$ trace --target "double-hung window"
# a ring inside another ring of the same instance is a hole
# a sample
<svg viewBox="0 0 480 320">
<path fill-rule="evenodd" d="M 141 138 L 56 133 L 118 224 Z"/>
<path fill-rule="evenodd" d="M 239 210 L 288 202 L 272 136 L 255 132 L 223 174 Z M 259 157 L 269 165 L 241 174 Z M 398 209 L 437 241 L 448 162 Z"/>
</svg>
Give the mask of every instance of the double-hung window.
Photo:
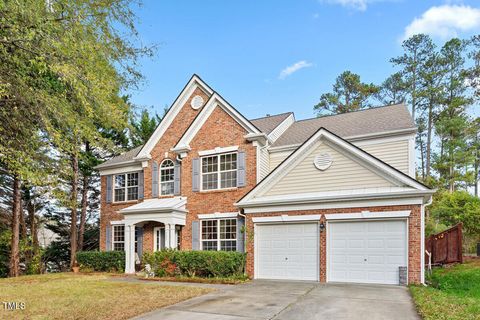
<svg viewBox="0 0 480 320">
<path fill-rule="evenodd" d="M 160 170 L 160 187 L 161 195 L 173 195 L 174 193 L 174 163 L 171 159 L 166 159 L 161 163 Z"/>
<path fill-rule="evenodd" d="M 237 247 L 237 218 L 231 219 L 223 219 L 201 220 L 201 234 L 202 250 L 208 250 L 213 251 L 217 250 L 228 251 L 236 251 Z"/>
<path fill-rule="evenodd" d="M 228 154 L 223 154 L 201 157 L 201 164 L 202 190 L 211 190 L 237 187 L 237 153 L 226 153 Z"/>
<path fill-rule="evenodd" d="M 134 173 L 120 174 L 115 175 L 114 196 L 114 201 L 117 202 L 136 200 L 138 199 L 138 192 L 139 176 L 138 171 Z"/>
<path fill-rule="evenodd" d="M 115 251 L 124 251 L 125 245 L 125 229 L 124 225 L 116 225 L 112 226 L 113 230 L 112 241 L 112 249 Z"/>
</svg>

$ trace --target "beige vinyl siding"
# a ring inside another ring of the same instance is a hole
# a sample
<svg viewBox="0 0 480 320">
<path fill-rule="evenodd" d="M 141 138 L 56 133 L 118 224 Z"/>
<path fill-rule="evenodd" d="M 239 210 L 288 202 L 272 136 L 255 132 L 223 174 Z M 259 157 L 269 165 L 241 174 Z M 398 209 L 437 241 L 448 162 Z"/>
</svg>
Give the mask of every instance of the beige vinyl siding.
<svg viewBox="0 0 480 320">
<path fill-rule="evenodd" d="M 372 140 L 353 142 L 353 144 L 397 169 L 409 175 L 409 139 L 407 136 L 405 139 L 388 142 L 369 142 Z M 279 164 L 291 154 L 294 150 L 286 151 L 270 152 L 270 171 L 274 170 Z"/>
<path fill-rule="evenodd" d="M 270 155 L 270 161 L 269 165 L 270 167 L 270 171 L 274 170 L 277 166 L 291 154 L 294 150 L 290 150 L 288 151 L 271 152 Z"/>
<path fill-rule="evenodd" d="M 268 196 L 272 195 L 293 194 L 316 192 L 334 191 L 341 190 L 358 189 L 395 186 L 391 182 L 376 174 L 355 161 L 345 156 L 329 146 L 322 142 L 318 142 L 312 150 L 289 172 L 277 183 L 269 190 L 264 193 Z M 315 156 L 324 153 L 329 153 L 333 160 L 332 165 L 326 171 L 321 171 L 316 168 L 313 163 Z"/>
<path fill-rule="evenodd" d="M 259 173 L 259 177 L 257 178 L 257 182 L 261 181 L 270 171 L 269 168 L 269 154 L 267 148 L 260 148 L 259 157 L 259 166 L 260 164 Z"/>
<path fill-rule="evenodd" d="M 367 152 L 390 165 L 406 174 L 409 174 L 409 140 L 407 139 L 396 141 L 362 145 L 361 142 L 356 143 L 357 146 Z"/>
</svg>

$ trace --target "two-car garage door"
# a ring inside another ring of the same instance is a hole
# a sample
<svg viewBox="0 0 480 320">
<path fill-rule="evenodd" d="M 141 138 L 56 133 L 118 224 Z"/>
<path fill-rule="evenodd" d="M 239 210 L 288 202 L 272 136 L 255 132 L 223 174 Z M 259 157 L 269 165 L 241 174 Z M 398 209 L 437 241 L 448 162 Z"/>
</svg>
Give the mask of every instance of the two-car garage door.
<svg viewBox="0 0 480 320">
<path fill-rule="evenodd" d="M 329 222 L 327 233 L 327 281 L 369 283 L 398 284 L 398 266 L 407 266 L 407 225 L 406 220 L 382 220 L 378 221 L 353 221 Z M 255 278 L 266 279 L 313 280 L 318 281 L 320 268 L 319 231 L 318 223 L 281 223 L 277 224 L 256 224 L 255 229 Z"/>
</svg>

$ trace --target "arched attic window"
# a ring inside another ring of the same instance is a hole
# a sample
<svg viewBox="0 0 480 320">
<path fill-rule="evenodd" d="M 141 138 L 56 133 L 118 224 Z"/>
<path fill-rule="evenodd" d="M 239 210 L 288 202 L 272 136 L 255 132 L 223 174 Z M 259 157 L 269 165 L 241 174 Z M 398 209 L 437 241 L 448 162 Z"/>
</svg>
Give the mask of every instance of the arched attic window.
<svg viewBox="0 0 480 320">
<path fill-rule="evenodd" d="M 161 195 L 173 195 L 174 193 L 174 163 L 171 159 L 166 159 L 161 163 L 160 168 L 160 187 Z"/>
</svg>

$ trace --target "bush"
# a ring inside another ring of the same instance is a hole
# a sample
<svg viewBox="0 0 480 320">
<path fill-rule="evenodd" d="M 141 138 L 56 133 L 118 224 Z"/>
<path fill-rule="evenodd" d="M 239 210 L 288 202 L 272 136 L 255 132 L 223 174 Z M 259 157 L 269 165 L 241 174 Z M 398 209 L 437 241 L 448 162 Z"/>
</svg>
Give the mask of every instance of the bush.
<svg viewBox="0 0 480 320">
<path fill-rule="evenodd" d="M 104 252 L 96 251 L 84 251 L 77 253 L 77 261 L 82 271 L 86 270 L 90 271 L 105 272 L 123 272 L 125 265 L 125 251 L 108 251 Z"/>
<path fill-rule="evenodd" d="M 224 278 L 244 275 L 245 267 L 245 254 L 238 252 L 214 251 L 187 251 L 163 250 L 152 253 L 145 253 L 143 256 L 143 262 L 151 266 L 156 276 L 162 277 L 171 276 L 203 277 L 208 278 L 212 277 L 217 278 Z"/>
</svg>

